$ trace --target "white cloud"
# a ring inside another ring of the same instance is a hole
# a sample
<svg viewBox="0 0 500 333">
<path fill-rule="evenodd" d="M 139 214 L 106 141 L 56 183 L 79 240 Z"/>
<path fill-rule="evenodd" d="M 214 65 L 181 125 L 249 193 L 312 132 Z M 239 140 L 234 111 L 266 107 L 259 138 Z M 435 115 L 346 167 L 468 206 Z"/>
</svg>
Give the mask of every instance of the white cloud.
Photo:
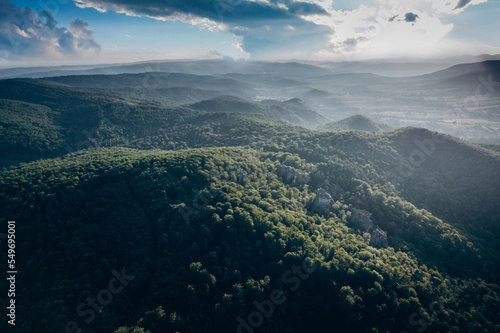
<svg viewBox="0 0 500 333">
<path fill-rule="evenodd" d="M 84 1 L 74 0 L 76 6 L 80 8 L 93 8 L 98 11 L 102 13 L 108 12 L 107 11 L 107 9 L 103 6 L 102 6 L 95 2 L 91 1 Z"/>
<path fill-rule="evenodd" d="M 20 36 L 26 38 L 30 38 L 30 37 L 25 31 L 21 30 L 18 26 L 14 25 L 12 27 L 15 33 Z"/>
<path fill-rule="evenodd" d="M 7 1 L 0 1 L 0 15 L 3 19 L 0 22 L 0 58 L 18 59 L 23 57 L 30 58 L 37 58 L 45 56 L 56 57 L 73 57 L 101 50 L 100 46 L 94 39 L 94 31 L 90 29 L 88 23 L 78 19 L 70 23 L 70 28 L 60 27 L 50 12 L 44 10 L 38 13 L 34 12 L 30 7 L 22 8 L 10 3 Z"/>
<path fill-rule="evenodd" d="M 181 21 L 213 31 L 226 31 L 238 35 L 240 39 L 232 45 L 239 50 L 256 54 L 262 49 L 278 48 L 279 43 L 285 44 L 289 50 L 292 43 L 304 47 L 304 40 L 298 37 L 306 35 L 305 31 L 310 31 L 306 39 L 311 40 L 312 36 L 322 35 L 323 39 L 315 41 L 325 47 L 308 45 L 303 52 L 314 52 L 319 57 L 347 57 L 364 58 L 394 56 L 423 56 L 433 53 L 444 40 L 454 26 L 445 20 L 452 14 L 459 14 L 470 6 L 487 2 L 487 0 L 377 0 L 355 1 L 361 5 L 351 10 L 342 10 L 337 7 L 337 0 L 221 0 L 210 1 L 197 0 L 182 2 L 175 0 L 145 0 L 137 3 L 127 0 L 73 0 L 80 8 L 93 8 L 102 12 L 109 10 L 131 16 L 143 16 L 162 21 Z M 219 4 L 222 12 L 217 14 L 212 4 Z"/>
<path fill-rule="evenodd" d="M 315 54 L 317 57 L 326 58 L 331 57 L 376 58 L 380 57 L 423 56 L 433 54 L 447 35 L 453 28 L 453 24 L 446 23 L 445 16 L 451 14 L 458 14 L 471 5 L 475 5 L 486 2 L 488 0 L 376 0 L 360 5 L 357 9 L 349 10 L 343 10 L 335 9 L 333 1 L 324 1 L 316 0 L 315 3 L 323 6 L 331 16 L 316 15 L 312 16 L 304 16 L 303 19 L 311 21 L 316 24 L 330 27 L 333 32 L 330 37 L 330 44 Z M 405 22 L 405 17 L 415 19 L 414 22 Z"/>
<path fill-rule="evenodd" d="M 368 55 L 375 58 L 388 57 L 400 57 L 409 56 L 424 57 L 432 54 L 436 46 L 453 28 L 453 24 L 444 24 L 438 18 L 423 12 L 419 12 L 417 21 L 414 23 L 410 23 L 403 20 L 393 22 L 382 30 L 379 35 L 375 36 L 366 47 L 363 51 Z"/>
<path fill-rule="evenodd" d="M 436 12 L 441 13 L 454 14 L 458 14 L 464 11 L 468 7 L 472 5 L 476 5 L 487 2 L 487 0 L 469 0 L 471 1 L 465 0 L 425 0 L 425 2 L 430 3 L 432 7 Z"/>
<path fill-rule="evenodd" d="M 243 41 L 241 36 L 238 36 L 233 34 L 233 38 L 234 42 L 232 44 L 233 47 L 238 50 L 239 53 L 238 58 L 248 59 L 250 56 L 250 54 L 245 51 L 243 47 Z"/>
</svg>

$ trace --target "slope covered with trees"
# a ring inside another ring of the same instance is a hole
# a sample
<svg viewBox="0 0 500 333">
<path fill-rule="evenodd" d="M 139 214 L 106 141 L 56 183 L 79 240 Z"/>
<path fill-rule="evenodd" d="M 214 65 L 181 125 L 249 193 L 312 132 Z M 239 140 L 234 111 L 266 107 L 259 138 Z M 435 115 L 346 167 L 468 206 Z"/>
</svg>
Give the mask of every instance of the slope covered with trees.
<svg viewBox="0 0 500 333">
<path fill-rule="evenodd" d="M 269 312 L 258 328 L 266 332 L 289 329 L 298 332 L 336 327 L 341 331 L 399 331 L 427 327 L 435 331 L 475 331 L 482 328 L 493 332 L 497 324 L 498 286 L 481 280 L 478 272 L 449 265 L 450 253 L 440 247 L 451 236 L 456 261 L 472 265 L 479 260 L 478 249 L 455 228 L 395 196 L 389 196 L 359 180 L 351 180 L 353 188 L 338 191 L 330 213 L 319 215 L 311 208 L 318 191 L 315 181 L 321 170 L 295 155 L 234 148 L 213 149 L 172 152 L 119 149 L 93 150 L 59 159 L 36 162 L 4 171 L 1 175 L 2 189 L 0 199 L 7 215 L 21 223 L 17 233 L 23 237 L 18 256 L 29 259 L 23 265 L 19 298 L 25 300 L 18 316 L 24 318 L 19 331 L 62 331 L 67 323 L 73 321 L 83 328 L 105 332 L 162 331 L 227 331 L 258 322 L 248 316 L 256 311 Z M 112 270 L 122 270 L 132 277 L 128 286 L 94 317 L 74 310 L 89 297 L 98 295 L 112 277 Z M 350 216 L 363 207 L 389 236 L 389 248 L 370 247 L 370 236 L 349 224 Z M 311 174 L 312 184 L 297 187 L 288 185 L 276 174 L 277 166 L 287 164 Z M 408 223 L 427 232 L 430 240 L 421 240 L 408 229 Z M 271 311 L 269 301 L 274 290 L 282 291 Z M 348 199 L 351 193 L 367 203 L 354 205 Z M 329 178 L 330 187 L 334 185 L 333 171 Z M 411 278 L 418 269 L 420 279 Z M 117 327 L 127 323 L 134 328 Z M 387 214 L 385 222 L 379 214 Z"/>
<path fill-rule="evenodd" d="M 355 115 L 348 118 L 335 122 L 328 123 L 319 127 L 318 130 L 325 131 L 347 131 L 351 130 L 356 131 L 361 131 L 376 132 L 385 131 L 389 130 L 389 127 L 381 124 L 378 124 L 366 117 L 361 115 Z"/>
<path fill-rule="evenodd" d="M 250 102 L 236 97 L 218 97 L 182 106 L 147 101 L 109 92 L 101 94 L 89 87 L 112 79 L 88 76 L 77 89 L 78 77 L 57 78 L 52 82 L 25 79 L 0 81 L 0 185 L 1 222 L 17 220 L 18 258 L 22 258 L 18 284 L 18 332 L 63 332 L 67 331 L 98 332 L 301 332 L 335 330 L 342 332 L 500 332 L 499 310 L 500 238 L 500 153 L 494 147 L 471 144 L 456 138 L 417 128 L 370 132 L 353 125 L 373 123 L 355 117 L 343 123 L 348 131 L 315 131 L 293 125 L 319 115 L 299 100 Z M 120 89 L 139 78 L 124 74 Z M 0 288 L 7 288 L 5 279 Z"/>
</svg>

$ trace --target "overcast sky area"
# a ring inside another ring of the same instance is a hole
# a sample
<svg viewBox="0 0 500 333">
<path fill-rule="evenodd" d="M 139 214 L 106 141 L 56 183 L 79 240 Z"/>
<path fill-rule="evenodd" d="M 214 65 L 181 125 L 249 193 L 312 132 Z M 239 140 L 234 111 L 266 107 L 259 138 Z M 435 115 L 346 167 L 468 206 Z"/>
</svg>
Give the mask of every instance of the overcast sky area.
<svg viewBox="0 0 500 333">
<path fill-rule="evenodd" d="M 342 61 L 409 57 L 414 58 L 448 57 L 469 54 L 500 54 L 500 1 L 495 0 L 312 0 L 110 0 L 0 0 L 0 67 L 76 64 L 117 63 L 150 60 L 175 59 L 200 59 L 230 57 L 237 59 L 282 60 L 290 59 Z"/>
</svg>

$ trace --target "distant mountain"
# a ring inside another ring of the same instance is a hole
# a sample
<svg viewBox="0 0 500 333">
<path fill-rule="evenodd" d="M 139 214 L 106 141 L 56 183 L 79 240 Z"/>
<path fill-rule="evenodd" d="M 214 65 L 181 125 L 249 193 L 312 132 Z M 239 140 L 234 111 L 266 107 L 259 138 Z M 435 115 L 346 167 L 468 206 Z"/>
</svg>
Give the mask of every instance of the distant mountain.
<svg viewBox="0 0 500 333">
<path fill-rule="evenodd" d="M 35 78 L 76 75 L 112 75 L 128 73 L 167 72 L 201 75 L 219 74 L 224 73 L 235 72 L 236 68 L 242 68 L 247 67 L 243 64 L 235 61 L 214 59 L 215 60 L 186 60 L 164 61 L 151 61 L 130 63 L 118 64 L 106 64 L 96 65 L 74 66 L 38 67 L 13 68 L 9 69 L 0 69 L 0 77 L 5 78 Z"/>
<path fill-rule="evenodd" d="M 277 75 L 282 77 L 295 78 L 303 78 L 319 76 L 324 75 L 330 72 L 328 69 L 322 68 L 314 65 L 297 62 L 258 62 L 262 69 L 265 74 Z"/>
<path fill-rule="evenodd" d="M 449 63 L 453 65 L 467 63 L 474 63 L 487 61 L 494 60 L 500 60 L 500 54 L 482 54 L 480 55 L 463 55 L 454 57 L 450 57 L 442 59 L 436 59 L 436 61 Z"/>
<path fill-rule="evenodd" d="M 440 80 L 450 80 L 456 78 L 468 78 L 475 75 L 488 74 L 488 73 L 496 75 L 500 72 L 500 60 L 491 60 L 475 63 L 469 63 L 456 65 L 443 70 L 428 74 L 420 77 L 427 79 Z"/>
<path fill-rule="evenodd" d="M 500 55 L 482 55 L 476 56 L 465 56 L 446 58 L 424 59 L 419 58 L 411 59 L 392 59 L 376 60 L 331 62 L 317 61 L 293 60 L 276 62 L 254 61 L 235 61 L 231 59 L 181 60 L 159 61 L 152 61 L 118 64 L 107 64 L 72 66 L 58 66 L 11 68 L 0 69 L 0 78 L 37 78 L 74 75 L 112 75 L 130 73 L 163 72 L 192 74 L 197 75 L 214 75 L 237 74 L 277 76 L 290 79 L 317 76 L 335 73 L 370 73 L 383 76 L 398 77 L 403 77 L 421 75 L 431 73 L 457 64 L 479 62 L 491 60 L 500 60 Z"/>
<path fill-rule="evenodd" d="M 121 88 L 113 89 L 112 91 L 95 88 L 99 92 L 117 96 L 127 99 L 132 99 L 141 100 L 149 102 L 157 102 L 174 105 L 179 105 L 198 102 L 204 100 L 220 96 L 221 92 L 222 91 L 202 89 L 187 87 L 174 87 L 170 88 L 157 88 L 131 90 L 130 88 Z M 239 92 L 235 90 L 231 90 L 227 91 L 238 95 Z M 246 92 L 242 93 L 246 96 Z"/>
<path fill-rule="evenodd" d="M 221 75 L 229 73 L 252 74 L 261 74 L 281 76 L 285 78 L 308 77 L 325 74 L 326 69 L 315 65 L 289 61 L 279 62 L 249 61 L 236 61 L 229 59 L 212 59 L 210 60 L 183 60 L 161 61 L 153 61 L 133 63 L 100 65 L 73 66 L 44 67 L 0 69 L 0 78 L 35 78 L 76 75 L 112 75 L 128 73 L 166 72 L 171 73 L 181 73 L 197 75 Z"/>
<path fill-rule="evenodd" d="M 201 101 L 193 104 L 187 105 L 190 109 L 201 110 L 209 112 L 224 112 L 247 113 L 265 113 L 264 109 L 255 104 L 234 96 L 219 96 L 214 98 L 206 100 Z"/>
<path fill-rule="evenodd" d="M 282 88 L 299 87 L 305 85 L 306 83 L 302 81 L 293 79 L 286 78 L 272 74 L 252 74 L 232 73 L 221 75 L 217 77 L 223 78 L 227 78 L 247 83 L 258 86 L 272 87 L 277 88 Z"/>
<path fill-rule="evenodd" d="M 182 139 L 177 136 L 196 138 L 186 129 L 182 130 L 183 126 L 190 126 L 234 121 L 243 123 L 264 121 L 268 123 L 284 122 L 310 128 L 315 127 L 326 119 L 297 99 L 284 102 L 276 101 L 267 105 L 260 103 L 254 103 L 232 96 L 221 96 L 185 106 L 165 105 L 141 99 L 115 94 L 105 93 L 101 90 L 76 88 L 42 80 L 22 79 L 0 80 L 0 104 L 2 108 L 0 123 L 2 130 L 0 134 L 4 141 L 0 154 L 5 159 L 3 163 L 7 164 L 39 158 L 52 157 L 64 153 L 91 147 L 105 147 L 118 144 L 126 145 L 132 142 L 141 146 L 152 137 L 169 134 L 177 140 L 186 142 L 186 138 Z M 179 94 L 193 91 L 180 88 Z M 160 142 L 165 142 L 164 136 Z M 228 139 L 227 144 L 233 140 Z"/>
<path fill-rule="evenodd" d="M 406 77 L 423 75 L 432 73 L 449 68 L 458 64 L 482 62 L 492 60 L 500 60 L 500 55 L 490 55 L 485 54 L 481 55 L 465 55 L 456 57 L 438 58 L 424 59 L 426 58 L 397 58 L 375 59 L 370 59 L 363 61 L 355 61 L 312 63 L 321 67 L 326 67 L 334 73 L 370 73 L 383 76 L 396 77 Z"/>
<path fill-rule="evenodd" d="M 307 79 L 307 82 L 311 83 L 316 85 L 316 88 L 318 88 L 322 85 L 349 85 L 362 86 L 370 84 L 374 84 L 394 82 L 395 79 L 381 76 L 369 73 L 340 73 L 338 74 L 331 74 L 323 75 L 312 78 Z"/>
<path fill-rule="evenodd" d="M 308 128 L 313 128 L 317 126 L 317 124 L 324 123 L 328 119 L 312 109 L 302 100 L 297 98 L 295 98 L 282 102 L 261 102 L 261 104 L 268 105 L 269 109 L 269 114 L 279 119 Z"/>
<path fill-rule="evenodd" d="M 112 64 L 104 64 L 102 65 L 89 65 L 67 66 L 55 66 L 33 67 L 0 68 L 0 78 L 4 79 L 11 78 L 37 78 L 44 77 L 65 75 L 90 73 L 97 74 L 102 74 L 103 68 L 116 66 Z"/>
<path fill-rule="evenodd" d="M 321 64 L 336 74 L 343 73 L 369 73 L 382 76 L 395 77 L 406 77 L 430 73 L 447 68 L 451 65 L 444 63 L 437 63 L 432 60 L 428 62 L 391 62 L 390 60 L 387 62 L 382 61 L 374 62 L 376 61 L 354 62 L 330 62 Z"/>
<path fill-rule="evenodd" d="M 378 124 L 366 117 L 361 115 L 355 115 L 348 118 L 339 121 L 333 122 L 328 123 L 317 128 L 322 131 L 349 131 L 351 130 L 356 131 L 360 131 L 377 132 L 386 131 L 390 129 L 388 126 L 382 124 Z"/>
<path fill-rule="evenodd" d="M 220 96 L 215 98 L 188 105 L 186 106 L 192 109 L 210 112 L 230 112 L 250 114 L 260 114 L 265 115 L 273 119 L 279 120 L 306 127 L 313 127 L 327 119 L 308 106 L 301 100 L 297 98 L 282 102 L 280 101 L 266 100 L 259 103 L 255 103 L 249 102 L 234 96 Z"/>
<path fill-rule="evenodd" d="M 478 63 L 462 64 L 453 66 L 447 69 L 419 77 L 415 77 L 416 80 L 423 80 L 427 86 L 436 89 L 443 89 L 448 88 L 455 89 L 468 95 L 480 94 L 489 96 L 493 95 L 500 96 L 500 60 L 490 60 Z"/>
<path fill-rule="evenodd" d="M 410 126 L 419 126 L 457 136 L 474 142 L 489 143 L 498 143 L 497 131 L 499 120 L 496 109 L 497 101 L 490 99 L 481 104 L 481 110 L 476 110 L 478 103 L 471 104 L 467 97 L 475 97 L 476 90 L 483 94 L 492 94 L 495 98 L 500 91 L 496 86 L 488 87 L 491 73 L 493 82 L 499 81 L 494 69 L 477 69 L 454 72 L 457 67 L 446 71 L 447 75 L 438 72 L 432 75 L 404 78 L 386 77 L 368 73 L 338 73 L 321 67 L 326 63 L 316 62 L 301 65 L 297 62 L 276 63 L 276 69 L 266 72 L 271 63 L 250 61 L 249 62 L 213 61 L 187 61 L 128 64 L 137 70 L 150 70 L 146 73 L 107 75 L 87 75 L 44 78 L 38 81 L 76 89 L 97 95 L 106 95 L 112 98 L 158 103 L 172 107 L 200 102 L 224 95 L 235 96 L 247 101 L 273 99 L 282 101 L 299 97 L 327 120 L 314 116 L 316 120 L 300 119 L 300 114 L 285 120 L 308 128 L 327 123 L 329 119 L 340 119 L 355 114 L 375 114 L 393 127 Z M 187 73 L 173 73 L 159 72 L 163 63 L 167 64 L 165 69 L 182 71 L 189 67 L 195 72 L 205 64 L 221 71 L 213 75 L 198 75 Z M 295 74 L 286 74 L 288 66 L 300 68 Z M 453 122 L 442 121 L 443 115 L 452 113 Z M 439 93 L 441 88 L 448 89 L 449 98 Z M 454 118 L 467 118 L 469 121 L 461 121 Z M 223 68 L 240 72 L 225 72 Z M 301 70 L 304 76 L 297 76 Z M 151 64 L 161 66 L 152 68 Z"/>
<path fill-rule="evenodd" d="M 328 92 L 318 89 L 312 89 L 306 93 L 302 95 L 303 98 L 315 100 L 316 99 L 320 99 L 327 98 L 331 96 Z"/>
<path fill-rule="evenodd" d="M 210 90 L 252 90 L 252 86 L 239 81 L 225 78 L 219 78 L 207 75 L 199 75 L 180 73 L 148 72 L 150 73 L 108 75 L 95 75 L 73 76 L 67 76 L 47 78 L 43 80 L 64 85 L 81 88 L 89 88 L 112 89 L 120 88 L 143 89 L 158 89 L 163 88 L 186 87 Z"/>
<path fill-rule="evenodd" d="M 154 101 L 175 104 L 182 104 L 196 102 L 201 100 L 218 96 L 224 93 L 252 99 L 255 95 L 253 85 L 228 78 L 223 78 L 205 75 L 199 75 L 179 73 L 163 73 L 153 72 L 151 73 L 104 75 L 99 75 L 67 76 L 46 78 L 40 79 L 45 82 L 49 82 L 77 88 L 96 89 L 96 93 L 105 93 L 109 95 L 116 95 L 125 98 L 140 99 L 148 101 Z"/>
</svg>

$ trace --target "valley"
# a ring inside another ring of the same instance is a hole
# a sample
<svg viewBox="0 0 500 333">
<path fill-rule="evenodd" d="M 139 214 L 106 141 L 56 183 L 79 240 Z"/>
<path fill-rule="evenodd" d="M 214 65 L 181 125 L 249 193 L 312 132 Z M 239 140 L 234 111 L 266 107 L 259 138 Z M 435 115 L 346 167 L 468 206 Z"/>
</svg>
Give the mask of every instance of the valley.
<svg viewBox="0 0 500 333">
<path fill-rule="evenodd" d="M 391 77 L 360 73 L 333 73 L 329 66 L 316 64 L 250 62 L 244 66 L 215 62 L 212 67 L 194 63 L 175 64 L 180 72 L 161 72 L 162 64 L 145 66 L 155 72 L 141 72 L 141 66 L 82 69 L 82 73 L 55 71 L 54 76 L 0 79 L 0 202 L 3 212 L 2 222 L 16 220 L 20 271 L 16 283 L 18 332 L 63 332 L 78 328 L 83 332 L 300 332 L 332 330 L 343 332 L 495 332 L 499 330 L 500 164 L 498 118 L 497 61 L 453 67 L 421 76 Z M 476 82 L 464 76 L 489 78 L 492 85 L 475 96 Z M 120 275 L 123 289 L 115 283 Z"/>
</svg>

